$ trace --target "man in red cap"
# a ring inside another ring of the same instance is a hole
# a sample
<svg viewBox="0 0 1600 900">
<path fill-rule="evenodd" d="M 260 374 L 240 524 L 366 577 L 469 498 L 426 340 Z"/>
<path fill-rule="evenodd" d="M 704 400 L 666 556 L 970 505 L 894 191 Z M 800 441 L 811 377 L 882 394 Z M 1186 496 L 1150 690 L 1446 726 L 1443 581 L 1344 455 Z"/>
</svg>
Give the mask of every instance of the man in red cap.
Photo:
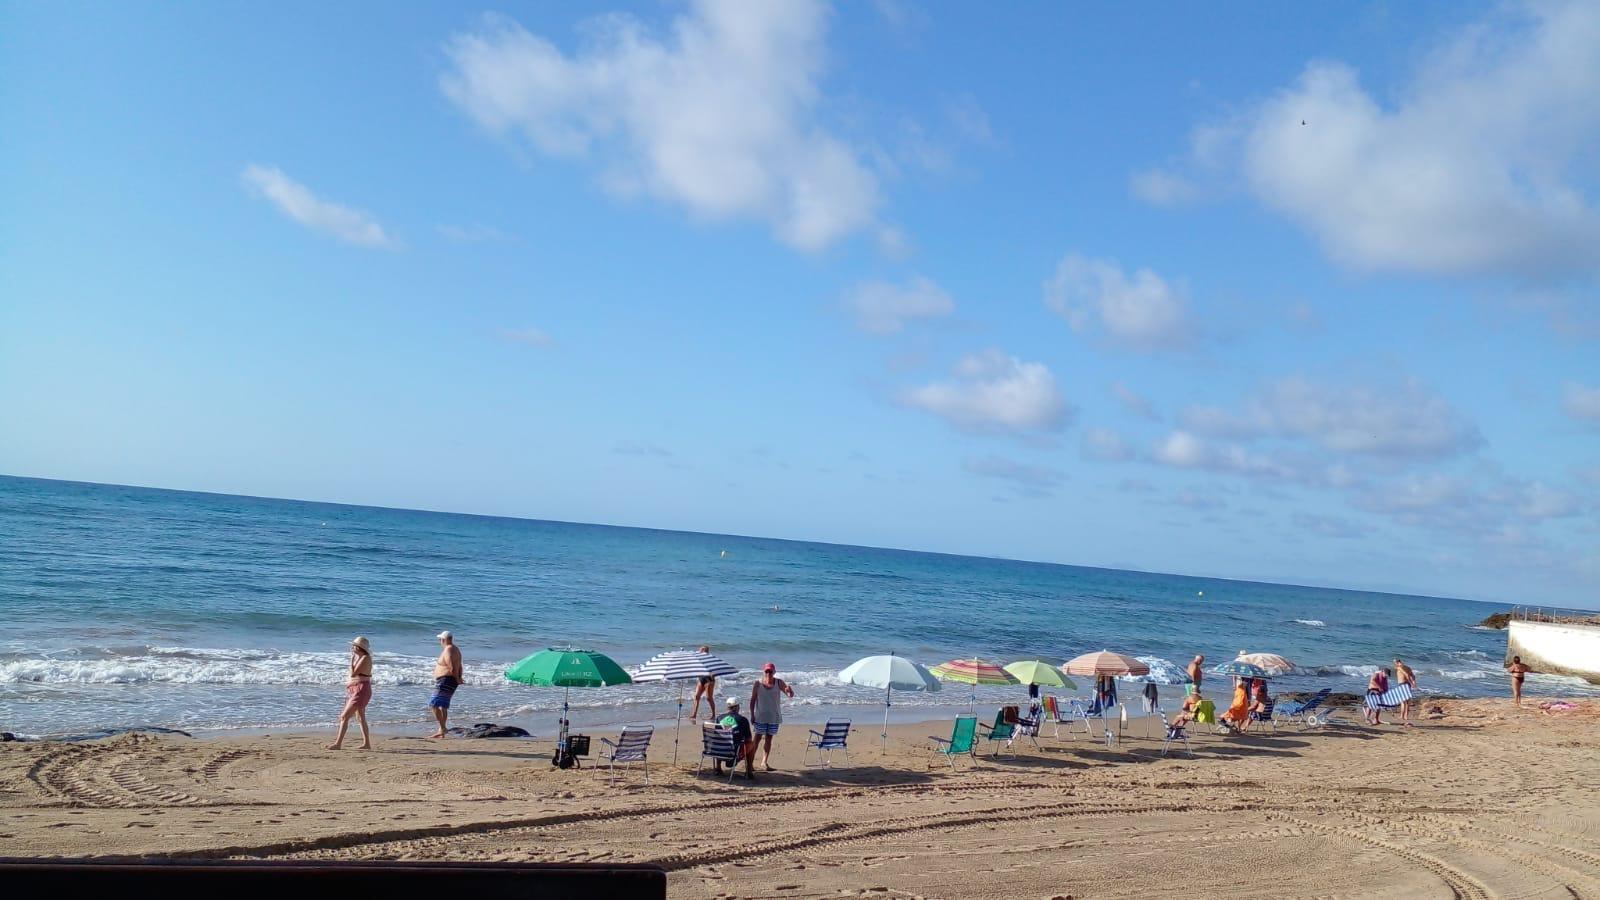
<svg viewBox="0 0 1600 900">
<path fill-rule="evenodd" d="M 776 677 L 776 667 L 774 663 L 768 662 L 763 665 L 761 678 L 752 688 L 749 710 L 754 738 L 751 749 L 752 754 L 756 745 L 761 745 L 763 752 L 763 769 L 771 772 L 770 755 L 773 736 L 777 734 L 781 721 L 781 700 L 784 695 L 793 699 L 794 693 L 787 683 Z"/>
</svg>

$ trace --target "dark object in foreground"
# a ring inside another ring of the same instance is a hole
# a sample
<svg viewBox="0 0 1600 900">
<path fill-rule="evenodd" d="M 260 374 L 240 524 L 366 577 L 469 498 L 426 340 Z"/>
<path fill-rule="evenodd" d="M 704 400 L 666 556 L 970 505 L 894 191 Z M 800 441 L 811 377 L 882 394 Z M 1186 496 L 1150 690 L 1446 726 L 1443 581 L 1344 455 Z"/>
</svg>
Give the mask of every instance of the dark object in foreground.
<svg viewBox="0 0 1600 900">
<path fill-rule="evenodd" d="M 455 727 L 448 729 L 447 733 L 453 736 L 464 738 L 482 739 L 487 738 L 524 738 L 532 736 L 526 730 L 516 726 L 505 726 L 492 723 L 476 723 L 469 728 Z"/>
<path fill-rule="evenodd" d="M 149 897 L 164 900 L 225 896 L 232 900 L 316 896 L 368 896 L 396 900 L 433 900 L 441 896 L 497 897 L 506 900 L 549 897 L 618 898 L 666 898 L 667 874 L 660 867 L 645 865 L 463 863 L 459 862 L 255 862 L 195 860 L 120 862 L 92 860 L 25 860 L 0 858 L 0 880 L 10 897 L 113 896 L 123 900 Z"/>
</svg>

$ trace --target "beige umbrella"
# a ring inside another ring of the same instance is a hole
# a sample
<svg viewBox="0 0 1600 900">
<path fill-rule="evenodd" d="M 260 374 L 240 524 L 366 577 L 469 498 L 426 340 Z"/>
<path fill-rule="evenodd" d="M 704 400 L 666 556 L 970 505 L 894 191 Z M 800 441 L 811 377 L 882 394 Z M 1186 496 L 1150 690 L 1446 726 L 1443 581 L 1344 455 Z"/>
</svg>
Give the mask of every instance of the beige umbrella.
<svg viewBox="0 0 1600 900">
<path fill-rule="evenodd" d="M 1295 668 L 1295 664 L 1281 655 L 1261 652 L 1255 653 L 1245 653 L 1241 652 L 1235 661 L 1254 665 L 1262 669 L 1270 675 L 1280 675 L 1292 673 Z"/>
<path fill-rule="evenodd" d="M 1149 666 L 1137 659 L 1120 653 L 1104 650 L 1084 654 L 1069 661 L 1059 668 L 1066 674 L 1096 677 L 1127 677 L 1149 674 Z"/>
</svg>

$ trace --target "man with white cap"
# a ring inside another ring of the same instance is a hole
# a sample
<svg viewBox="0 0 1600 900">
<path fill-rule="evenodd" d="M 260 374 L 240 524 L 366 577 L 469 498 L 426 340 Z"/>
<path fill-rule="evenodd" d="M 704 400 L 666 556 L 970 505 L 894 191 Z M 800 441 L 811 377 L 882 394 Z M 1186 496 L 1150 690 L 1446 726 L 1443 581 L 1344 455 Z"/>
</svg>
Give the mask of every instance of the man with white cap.
<svg viewBox="0 0 1600 900">
<path fill-rule="evenodd" d="M 452 633 L 447 630 L 439 633 L 437 638 L 441 645 L 441 652 L 434 667 L 435 691 L 428 704 L 437 724 L 437 731 L 430 737 L 439 739 L 445 736 L 450 704 L 456 689 L 460 686 L 463 676 L 462 654 L 454 642 Z"/>
</svg>

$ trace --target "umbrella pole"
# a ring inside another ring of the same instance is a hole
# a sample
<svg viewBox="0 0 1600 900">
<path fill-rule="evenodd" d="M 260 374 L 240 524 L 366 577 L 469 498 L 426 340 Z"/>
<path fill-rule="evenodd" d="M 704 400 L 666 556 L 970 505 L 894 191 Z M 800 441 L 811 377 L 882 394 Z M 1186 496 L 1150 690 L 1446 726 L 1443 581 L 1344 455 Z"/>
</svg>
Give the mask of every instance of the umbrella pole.
<svg viewBox="0 0 1600 900">
<path fill-rule="evenodd" d="M 886 754 L 887 728 L 891 703 L 892 684 L 886 685 L 885 706 L 885 713 L 883 729 L 881 733 L 881 753 Z"/>
<path fill-rule="evenodd" d="M 683 685 L 680 681 L 680 688 L 677 701 L 677 718 L 675 726 L 674 741 L 673 765 L 676 766 L 678 752 L 679 736 L 681 732 L 683 693 Z"/>
</svg>

